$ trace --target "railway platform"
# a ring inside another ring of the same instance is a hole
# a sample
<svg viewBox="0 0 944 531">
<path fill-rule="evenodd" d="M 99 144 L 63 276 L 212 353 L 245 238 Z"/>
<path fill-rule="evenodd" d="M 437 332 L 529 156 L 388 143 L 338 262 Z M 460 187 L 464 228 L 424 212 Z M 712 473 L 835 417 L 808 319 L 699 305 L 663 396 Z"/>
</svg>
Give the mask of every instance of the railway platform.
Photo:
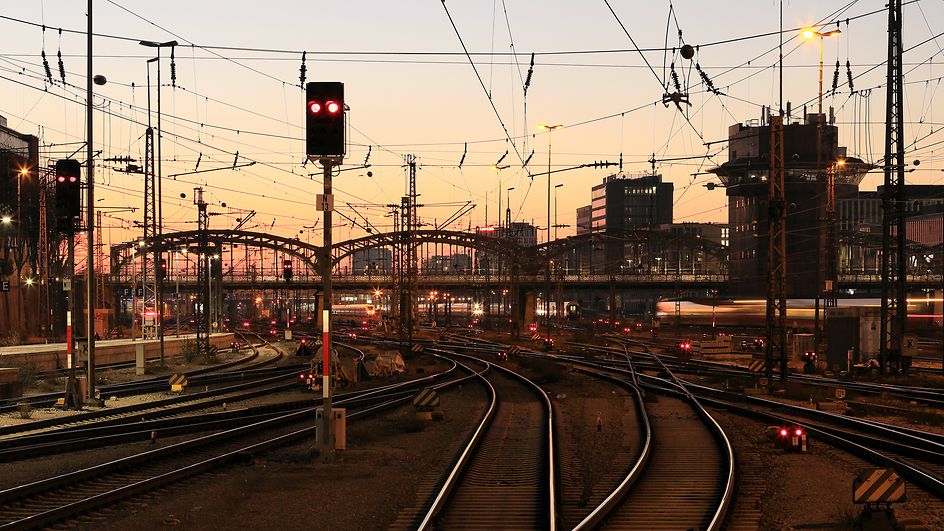
<svg viewBox="0 0 944 531">
<path fill-rule="evenodd" d="M 13 367 L 33 364 L 37 371 L 51 371 L 67 367 L 66 343 L 61 343 L 33 344 L 0 347 L 0 367 Z M 144 345 L 145 359 L 151 359 L 159 356 L 159 340 L 155 339 L 114 339 L 96 341 L 96 364 L 102 364 L 135 360 L 136 345 Z M 186 342 L 195 340 L 195 334 L 183 334 L 179 336 L 165 336 L 165 357 L 172 357 L 180 354 Z M 233 339 L 234 333 L 217 333 L 210 336 L 210 343 L 221 348 L 228 347 Z M 86 358 L 82 355 L 78 363 L 86 362 Z"/>
</svg>

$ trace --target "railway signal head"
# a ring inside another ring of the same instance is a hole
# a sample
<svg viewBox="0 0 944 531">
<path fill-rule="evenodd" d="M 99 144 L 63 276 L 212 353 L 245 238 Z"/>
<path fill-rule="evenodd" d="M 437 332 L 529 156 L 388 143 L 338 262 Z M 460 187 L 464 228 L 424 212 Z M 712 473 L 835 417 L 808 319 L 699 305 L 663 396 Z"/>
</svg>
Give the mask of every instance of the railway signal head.
<svg viewBox="0 0 944 531">
<path fill-rule="evenodd" d="M 157 279 L 160 281 L 164 281 L 167 277 L 167 263 L 165 258 L 159 258 L 158 261 L 158 265 L 156 271 Z"/>
<path fill-rule="evenodd" d="M 293 276 L 293 267 L 291 259 L 287 259 L 283 261 L 283 277 L 286 282 L 292 282 Z"/>
<path fill-rule="evenodd" d="M 346 142 L 344 90 L 344 85 L 340 82 L 308 82 L 306 86 L 306 153 L 310 159 L 331 158 L 343 158 L 346 150 Z"/>
<path fill-rule="evenodd" d="M 76 230 L 77 221 L 81 213 L 81 190 L 80 161 L 72 159 L 61 159 L 56 162 L 55 195 L 55 209 L 57 220 L 57 225 L 60 232 L 70 233 Z"/>
</svg>

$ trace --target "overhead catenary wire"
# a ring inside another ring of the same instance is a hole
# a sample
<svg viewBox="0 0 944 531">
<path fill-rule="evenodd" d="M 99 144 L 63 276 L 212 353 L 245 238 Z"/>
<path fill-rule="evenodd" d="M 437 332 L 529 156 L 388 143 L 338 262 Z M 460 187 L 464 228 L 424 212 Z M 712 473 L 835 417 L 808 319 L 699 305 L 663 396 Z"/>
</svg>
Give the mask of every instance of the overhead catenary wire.
<svg viewBox="0 0 944 531">
<path fill-rule="evenodd" d="M 494 141 L 500 141 L 498 140 L 505 141 L 507 140 L 507 138 L 505 139 L 497 139 Z M 466 146 L 467 146 L 467 143 L 459 142 L 462 143 Z M 725 110 L 727 111 L 726 107 Z M 517 57 L 517 55 L 514 56 Z M 729 110 L 728 112 L 730 112 Z"/>
<path fill-rule="evenodd" d="M 446 4 L 446 0 L 440 0 L 449 21 L 466 55 L 478 81 L 485 93 L 491 107 L 502 128 L 506 138 L 514 150 L 519 162 L 523 163 L 523 159 L 504 122 L 497 108 L 490 92 L 487 88 L 474 62 L 468 52 L 468 50 Z"/>
</svg>

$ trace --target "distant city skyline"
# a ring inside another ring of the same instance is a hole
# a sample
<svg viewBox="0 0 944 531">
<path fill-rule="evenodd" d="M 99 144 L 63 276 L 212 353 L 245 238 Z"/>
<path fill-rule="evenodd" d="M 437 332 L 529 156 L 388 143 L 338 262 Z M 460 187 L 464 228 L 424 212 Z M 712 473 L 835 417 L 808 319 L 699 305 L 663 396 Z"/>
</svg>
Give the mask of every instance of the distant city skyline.
<svg viewBox="0 0 944 531">
<path fill-rule="evenodd" d="M 548 134 L 552 135 L 551 165 L 554 170 L 600 161 L 618 162 L 622 152 L 625 171 L 635 176 L 647 171 L 654 156 L 657 172 L 674 184 L 675 221 L 728 221 L 724 189 L 706 190 L 707 170 L 727 160 L 727 127 L 761 117 L 761 105 L 780 106 L 777 55 L 780 3 L 739 0 L 711 7 L 695 0 L 658 3 L 611 2 L 619 23 L 603 2 L 524 1 L 395 3 L 364 1 L 333 6 L 278 1 L 259 11 L 256 3 L 167 2 L 144 6 L 121 1 L 95 0 L 95 73 L 108 77 L 108 85 L 96 88 L 96 146 L 103 158 L 142 157 L 147 116 L 147 63 L 155 49 L 140 46 L 137 40 L 177 40 L 173 82 L 169 49 L 161 52 L 164 198 L 165 231 L 193 228 L 192 188 L 204 185 L 217 228 L 232 227 L 248 210 L 256 210 L 256 229 L 304 239 L 313 235 L 314 195 L 321 190 L 304 161 L 303 96 L 298 86 L 302 51 L 306 51 L 306 80 L 345 81 L 351 126 L 346 167 L 361 165 L 369 155 L 372 177 L 364 170 L 345 171 L 335 181 L 341 228 L 335 240 L 363 235 L 361 214 L 378 228 L 390 228 L 384 205 L 397 203 L 404 190 L 403 154 L 418 155 L 421 218 L 444 221 L 467 200 L 478 206 L 450 227 L 464 229 L 497 222 L 510 198 L 513 219 L 547 227 L 546 194 Z M 841 34 L 824 39 L 824 108 L 835 107 L 840 142 L 853 155 L 873 163 L 882 157 L 886 39 L 884 5 L 877 1 L 833 5 L 797 0 L 784 4 L 784 97 L 799 116 L 805 103 L 815 113 L 819 43 L 803 39 L 798 30 L 819 21 L 838 21 Z M 0 22 L 7 37 L 0 67 L 0 112 L 18 132 L 40 135 L 43 159 L 69 156 L 84 140 L 85 3 L 46 1 L 9 4 Z M 940 184 L 941 103 L 935 92 L 940 83 L 944 5 L 918 1 L 904 6 L 907 159 L 922 161 L 907 177 L 909 184 Z M 141 217 L 141 176 L 113 170 L 119 163 L 101 161 L 97 175 L 99 206 L 138 207 L 137 213 L 112 214 L 105 242 L 117 243 L 136 235 L 129 222 Z M 563 237 L 575 233 L 575 209 L 590 202 L 590 189 L 618 168 L 589 169 L 553 173 L 558 189 L 558 219 Z M 662 104 L 663 81 L 675 92 L 670 67 L 680 28 L 684 42 L 699 47 L 692 61 L 675 54 L 675 69 L 684 93 L 688 85 L 691 105 Z M 532 52 L 536 52 L 525 117 L 523 91 Z M 876 171 L 864 179 L 861 190 L 874 190 L 882 178 Z M 721 94 L 706 93 L 695 62 Z M 198 174 L 186 172 L 233 166 L 254 163 L 253 167 Z M 620 25 L 620 21 L 638 46 L 646 51 L 651 73 Z M 847 59 L 858 91 L 853 97 L 847 87 Z M 549 134 L 535 129 L 540 122 L 565 126 Z M 53 84 L 48 81 L 40 52 L 45 51 Z M 60 50 L 67 84 L 62 88 L 58 60 Z M 830 94 L 838 60 L 838 95 Z M 473 55 L 475 71 L 463 51 L 463 44 Z"/>
</svg>

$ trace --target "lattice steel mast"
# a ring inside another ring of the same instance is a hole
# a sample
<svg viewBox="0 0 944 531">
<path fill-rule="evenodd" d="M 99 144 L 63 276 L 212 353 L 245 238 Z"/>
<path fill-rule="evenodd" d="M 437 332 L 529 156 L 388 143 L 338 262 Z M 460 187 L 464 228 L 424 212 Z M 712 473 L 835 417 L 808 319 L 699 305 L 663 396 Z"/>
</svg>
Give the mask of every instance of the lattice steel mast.
<svg viewBox="0 0 944 531">
<path fill-rule="evenodd" d="M 904 163 L 903 120 L 902 21 L 901 0 L 889 0 L 887 82 L 884 170 L 884 186 L 882 195 L 883 215 L 883 225 L 881 267 L 881 321 L 880 362 L 883 373 L 888 365 L 899 368 L 902 354 L 901 347 L 905 327 L 907 308 L 906 299 L 904 198 Z"/>
</svg>

